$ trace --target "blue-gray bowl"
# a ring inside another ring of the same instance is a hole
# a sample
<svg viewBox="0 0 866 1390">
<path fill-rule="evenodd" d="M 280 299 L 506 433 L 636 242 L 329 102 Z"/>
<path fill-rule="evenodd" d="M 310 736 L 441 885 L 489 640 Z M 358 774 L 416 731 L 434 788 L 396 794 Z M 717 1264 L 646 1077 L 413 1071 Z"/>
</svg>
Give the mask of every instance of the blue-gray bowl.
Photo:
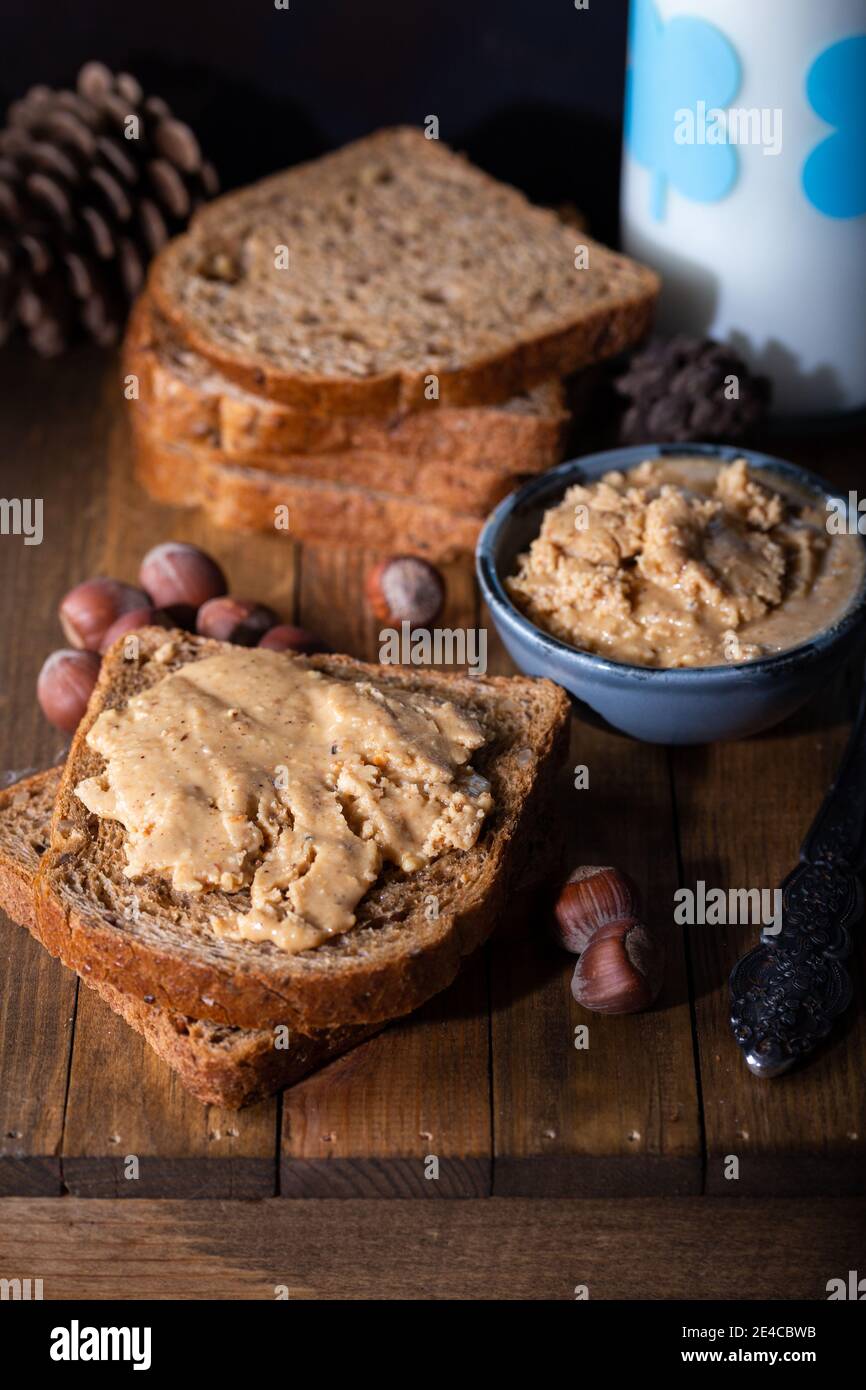
<svg viewBox="0 0 866 1390">
<path fill-rule="evenodd" d="M 708 456 L 726 463 L 743 456 L 754 470 L 767 469 L 820 496 L 849 500 L 816 475 L 791 463 L 746 449 L 703 444 L 639 446 L 615 449 L 566 462 L 535 478 L 507 498 L 493 511 L 479 538 L 475 560 L 480 586 L 498 631 L 513 661 L 524 673 L 553 679 L 615 728 L 644 741 L 671 744 L 694 744 L 742 737 L 767 728 L 792 714 L 823 686 L 851 652 L 866 623 L 866 582 L 838 622 L 798 647 L 776 655 L 736 665 L 675 669 L 647 668 L 616 662 L 571 646 L 537 627 L 512 603 L 502 581 L 514 571 L 517 559 L 539 532 L 543 513 L 559 501 L 570 485 L 593 479 L 612 469 L 628 470 L 643 460 L 664 455 Z"/>
</svg>

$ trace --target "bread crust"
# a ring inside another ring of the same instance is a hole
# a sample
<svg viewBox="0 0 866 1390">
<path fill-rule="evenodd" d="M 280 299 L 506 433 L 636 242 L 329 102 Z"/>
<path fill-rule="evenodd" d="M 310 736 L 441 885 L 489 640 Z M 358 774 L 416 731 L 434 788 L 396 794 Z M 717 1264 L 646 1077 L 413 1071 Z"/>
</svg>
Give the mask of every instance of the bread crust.
<svg viewBox="0 0 866 1390">
<path fill-rule="evenodd" d="M 286 1048 L 276 1048 L 274 1033 L 264 1030 L 225 1028 L 147 1003 L 105 981 L 83 980 L 178 1074 L 183 1085 L 199 1101 L 235 1111 L 290 1085 L 376 1034 L 384 1025 L 376 1024 L 321 1031 L 311 1038 L 293 1031 Z M 0 909 L 40 941 L 34 887 L 37 868 L 49 840 L 51 815 L 63 768 L 55 767 L 25 779 L 0 792 Z M 523 890 L 547 877 L 557 862 L 559 845 L 547 826 L 542 837 L 524 842 L 519 885 Z"/>
<path fill-rule="evenodd" d="M 520 844 L 538 817 L 567 744 L 569 701 L 564 692 L 550 682 L 515 678 L 478 679 L 376 667 L 345 657 L 286 657 L 343 678 L 374 678 L 450 696 L 486 712 L 490 729 L 498 718 L 506 731 L 483 765 L 500 800 L 474 851 L 446 854 L 433 865 L 446 900 L 434 920 L 412 921 L 411 933 L 398 918 L 392 931 L 393 902 L 414 909 L 425 884 L 414 875 L 403 897 L 402 881 L 375 887 L 359 906 L 359 929 L 364 926 L 364 904 L 370 904 L 369 935 L 341 938 L 335 964 L 326 947 L 284 958 L 261 943 L 217 951 L 202 947 L 202 938 L 157 940 L 111 911 L 96 912 L 71 891 L 71 879 L 92 869 L 98 830 L 73 792 L 86 767 L 88 776 L 102 763 L 86 744 L 86 734 L 104 706 L 118 704 L 160 676 L 151 665 L 134 680 L 123 668 L 123 641 L 108 652 L 87 712 L 75 736 L 59 790 L 52 825 L 52 845 L 37 874 L 38 933 L 46 948 L 90 981 L 106 981 L 128 994 L 147 998 L 175 1012 L 245 1028 L 269 1028 L 281 1022 L 308 1035 L 321 1029 L 376 1023 L 408 1013 L 452 982 L 462 960 L 488 936 L 511 888 Z M 220 649 L 220 645 L 179 633 L 168 636 L 182 645 L 181 665 Z M 168 638 L 164 630 L 142 629 L 142 659 L 146 665 Z M 85 834 L 83 845 L 69 849 L 68 825 Z M 526 749 L 531 756 L 527 765 L 518 759 Z"/>
<path fill-rule="evenodd" d="M 408 497 L 332 480 L 324 481 L 277 474 L 216 460 L 205 453 L 155 439 L 139 416 L 133 427 L 134 474 L 138 482 L 155 501 L 181 507 L 201 507 L 217 526 L 233 531 L 273 532 L 301 542 L 417 553 L 437 562 L 473 552 L 484 518 Z M 275 528 L 279 508 L 285 508 L 289 526 Z"/>
<path fill-rule="evenodd" d="M 277 1048 L 272 1030 L 219 1029 L 179 1013 L 148 1004 L 104 981 L 87 983 L 179 1076 L 186 1089 L 199 1101 L 235 1111 L 290 1086 L 380 1032 L 384 1023 L 323 1031 L 310 1038 L 293 1031 L 286 1048 Z"/>
<path fill-rule="evenodd" d="M 228 460 L 281 472 L 293 470 L 288 460 L 298 455 L 388 454 L 401 463 L 405 474 L 423 487 L 437 470 L 451 477 L 461 474 L 471 488 L 476 470 L 482 470 L 492 485 L 500 474 L 523 475 L 539 472 L 560 461 L 568 416 L 561 382 L 549 380 L 534 392 L 498 407 L 449 408 L 426 400 L 422 410 L 384 419 L 367 416 L 318 415 L 292 409 L 237 387 L 196 354 L 178 349 L 144 293 L 134 305 L 124 342 L 123 373 L 139 377 L 140 396 L 129 404 L 152 417 L 156 434 L 165 441 L 206 447 L 221 452 Z"/>
<path fill-rule="evenodd" d="M 200 1101 L 236 1111 L 290 1085 L 376 1033 L 381 1025 L 330 1030 L 309 1038 L 293 1032 L 286 1047 L 276 1047 L 273 1031 L 223 1028 L 163 1008 L 126 993 L 106 981 L 82 981 L 151 1046 L 158 1056 L 176 1071 L 185 1087 Z M 56 767 L 22 780 L 0 792 L 0 909 L 39 940 L 34 883 L 44 845 L 31 843 L 34 833 L 47 844 L 54 800 L 63 769 Z"/>
<path fill-rule="evenodd" d="M 260 480 L 260 488 L 276 491 L 287 479 L 371 490 L 483 520 L 498 502 L 531 475 L 477 465 L 471 468 L 457 466 L 448 461 L 432 461 L 413 467 L 411 462 L 390 453 L 353 449 L 334 454 L 251 455 L 232 458 L 203 442 L 181 442 L 171 436 L 162 418 L 138 402 L 130 406 L 133 412 L 133 430 L 141 451 L 156 456 L 167 447 L 181 452 L 191 467 L 194 461 L 202 471 L 204 499 L 230 494 L 238 476 L 235 470 L 248 470 Z"/>
</svg>

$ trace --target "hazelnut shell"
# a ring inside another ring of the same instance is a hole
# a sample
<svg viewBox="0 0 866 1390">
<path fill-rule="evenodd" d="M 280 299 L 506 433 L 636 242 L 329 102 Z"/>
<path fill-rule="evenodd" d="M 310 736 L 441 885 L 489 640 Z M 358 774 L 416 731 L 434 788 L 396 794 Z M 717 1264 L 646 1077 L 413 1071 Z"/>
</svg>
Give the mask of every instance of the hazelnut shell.
<svg viewBox="0 0 866 1390">
<path fill-rule="evenodd" d="M 602 925 L 576 963 L 571 988 L 575 1000 L 584 1007 L 598 1013 L 609 1014 L 635 1013 L 648 1007 L 657 999 L 663 983 L 663 947 L 642 923 L 631 919 Z"/>
<path fill-rule="evenodd" d="M 225 575 L 215 560 L 205 552 L 192 544 L 170 540 L 153 547 L 142 559 L 138 580 L 156 607 L 168 607 L 182 605 L 197 609 L 208 600 L 225 595 L 227 588 Z"/>
<path fill-rule="evenodd" d="M 417 556 L 399 555 L 383 560 L 369 571 L 365 586 L 367 599 L 372 612 L 381 621 L 396 623 L 407 621 L 413 626 L 421 627 L 432 623 L 442 610 L 445 598 L 445 586 L 441 574 L 433 565 Z"/>
<path fill-rule="evenodd" d="M 65 637 L 72 647 L 96 652 L 109 628 L 126 613 L 149 607 L 149 597 L 143 590 L 110 578 L 98 576 L 82 582 L 67 593 L 59 606 L 58 614 Z"/>
<path fill-rule="evenodd" d="M 277 615 L 269 608 L 254 601 L 230 596 L 214 597 L 202 605 L 198 612 L 196 626 L 197 634 L 213 639 L 250 647 L 257 645 L 264 634 L 277 624 Z"/>
<path fill-rule="evenodd" d="M 194 627 L 195 617 L 194 610 L 188 609 L 181 614 L 175 609 L 161 609 L 149 607 L 130 611 L 115 621 L 104 636 L 99 650 L 103 655 L 116 640 L 137 629 L 149 626 L 156 626 L 168 629 L 177 627 L 188 628 Z M 186 620 L 180 621 L 183 616 Z"/>
<path fill-rule="evenodd" d="M 37 699 L 46 718 L 56 727 L 68 733 L 74 732 L 84 713 L 99 673 L 101 662 L 97 653 L 78 649 L 61 649 L 50 654 L 42 666 L 37 681 Z"/>
<path fill-rule="evenodd" d="M 580 866 L 572 871 L 563 884 L 554 906 L 551 930 L 558 944 L 572 953 L 579 954 L 586 949 L 599 927 L 614 922 L 635 918 L 639 910 L 638 893 L 630 878 L 618 869 L 608 866 Z"/>
</svg>

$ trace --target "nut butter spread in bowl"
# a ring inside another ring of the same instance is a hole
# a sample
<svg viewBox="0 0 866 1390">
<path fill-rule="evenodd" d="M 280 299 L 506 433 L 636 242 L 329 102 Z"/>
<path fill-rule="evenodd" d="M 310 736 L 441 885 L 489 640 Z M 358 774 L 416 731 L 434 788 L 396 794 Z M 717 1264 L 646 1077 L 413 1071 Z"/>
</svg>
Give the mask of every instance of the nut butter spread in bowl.
<svg viewBox="0 0 866 1390">
<path fill-rule="evenodd" d="M 748 450 L 693 444 L 618 449 L 563 464 L 508 497 L 490 517 L 478 542 L 477 561 L 480 584 L 498 630 L 515 662 L 527 673 L 552 677 L 616 728 L 653 742 L 692 743 L 742 736 L 770 726 L 798 708 L 845 659 L 866 619 L 866 551 L 862 537 L 827 525 L 847 504 L 829 485 L 800 467 Z"/>
</svg>

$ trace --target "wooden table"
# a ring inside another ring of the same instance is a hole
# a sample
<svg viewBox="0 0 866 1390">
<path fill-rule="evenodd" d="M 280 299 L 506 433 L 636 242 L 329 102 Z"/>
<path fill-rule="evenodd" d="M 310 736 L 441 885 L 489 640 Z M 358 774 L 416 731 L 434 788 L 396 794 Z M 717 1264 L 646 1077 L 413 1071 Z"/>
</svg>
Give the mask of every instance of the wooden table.
<svg viewBox="0 0 866 1390">
<path fill-rule="evenodd" d="M 827 1049 L 803 1072 L 766 1084 L 748 1074 L 728 1031 L 726 982 L 730 966 L 755 935 L 753 928 L 673 927 L 673 895 L 676 885 L 775 886 L 796 858 L 798 844 L 841 756 L 854 696 L 855 672 L 847 672 L 800 716 L 763 737 L 713 747 L 676 750 L 644 746 L 575 719 L 571 755 L 553 814 L 565 821 L 573 862 L 618 864 L 643 887 L 649 920 L 667 939 L 668 979 L 657 1009 L 635 1017 L 589 1017 L 570 998 L 570 962 L 545 936 L 541 898 L 522 901 L 448 993 L 283 1095 L 235 1115 L 199 1105 L 129 1029 L 22 930 L 3 925 L 0 1084 L 0 1240 L 53 1261 L 59 1290 L 94 1232 L 110 1268 L 90 1265 L 76 1296 L 100 1296 L 121 1260 L 150 1288 L 141 1250 L 146 1238 L 168 1242 L 185 1272 L 170 1287 L 195 1298 L 218 1264 L 220 1296 L 230 1296 L 232 1262 L 259 1271 L 252 1283 L 237 1271 L 237 1296 L 271 1278 L 266 1253 L 281 1231 L 301 1232 L 304 1252 L 334 1226 L 377 1244 L 372 1266 L 394 1272 L 406 1240 L 442 1238 L 464 1254 L 465 1296 L 532 1292 L 531 1251 L 557 1248 L 564 1261 L 535 1286 L 545 1296 L 569 1296 L 580 1275 L 566 1256 L 584 1230 L 585 1279 L 598 1275 L 603 1296 L 669 1296 L 693 1289 L 710 1247 L 734 1242 L 702 1292 L 732 1296 L 759 1240 L 773 1248 L 757 1282 L 767 1297 L 822 1297 L 826 1279 L 855 1265 L 866 1223 L 866 1012 L 863 1007 L 863 933 L 858 938 L 855 1003 Z M 19 536 L 0 537 L 2 629 L 0 771 L 37 769 L 61 754 L 64 739 L 46 725 L 33 699 L 35 677 L 46 653 L 62 643 L 54 610 L 66 587 L 97 571 L 133 580 L 144 549 L 170 536 L 202 543 L 226 565 L 234 591 L 259 597 L 345 651 L 375 658 L 378 626 L 364 608 L 362 580 L 372 556 L 352 550 L 302 549 L 282 536 L 247 537 L 216 531 L 192 513 L 156 507 L 130 482 L 123 400 L 116 365 L 83 349 L 55 364 L 4 354 L 0 494 L 44 498 L 44 542 L 28 548 Z M 858 485 L 863 440 L 846 437 L 779 441 L 777 448 L 847 487 Z M 447 626 L 483 624 L 469 560 L 448 567 Z M 528 1254 L 515 1284 L 495 1252 L 517 1241 Z M 320 1262 L 300 1285 L 323 1297 L 338 1289 Z M 457 1203 L 431 1213 L 423 1198 L 537 1199 Z M 371 1266 L 346 1274 L 341 1287 L 363 1293 Z M 637 1239 L 644 1252 L 629 1275 L 623 1244 Z M 509 669 L 488 624 L 492 670 Z M 590 1049 L 574 1048 L 574 1028 L 589 1022 Z M 589 790 L 575 790 L 572 767 L 589 767 Z M 810 1247 L 821 1252 L 820 1270 L 797 1262 Z M 139 1157 L 139 1180 L 123 1177 L 128 1154 Z M 424 1177 L 429 1154 L 439 1158 L 439 1180 Z M 283 1199 L 250 1207 L 224 1203 L 238 1198 Z M 725 1177 L 730 1155 L 739 1159 L 739 1178 Z M 308 1198 L 353 1198 L 338 1208 Z M 352 1240 L 338 1241 L 352 1264 Z"/>
</svg>

